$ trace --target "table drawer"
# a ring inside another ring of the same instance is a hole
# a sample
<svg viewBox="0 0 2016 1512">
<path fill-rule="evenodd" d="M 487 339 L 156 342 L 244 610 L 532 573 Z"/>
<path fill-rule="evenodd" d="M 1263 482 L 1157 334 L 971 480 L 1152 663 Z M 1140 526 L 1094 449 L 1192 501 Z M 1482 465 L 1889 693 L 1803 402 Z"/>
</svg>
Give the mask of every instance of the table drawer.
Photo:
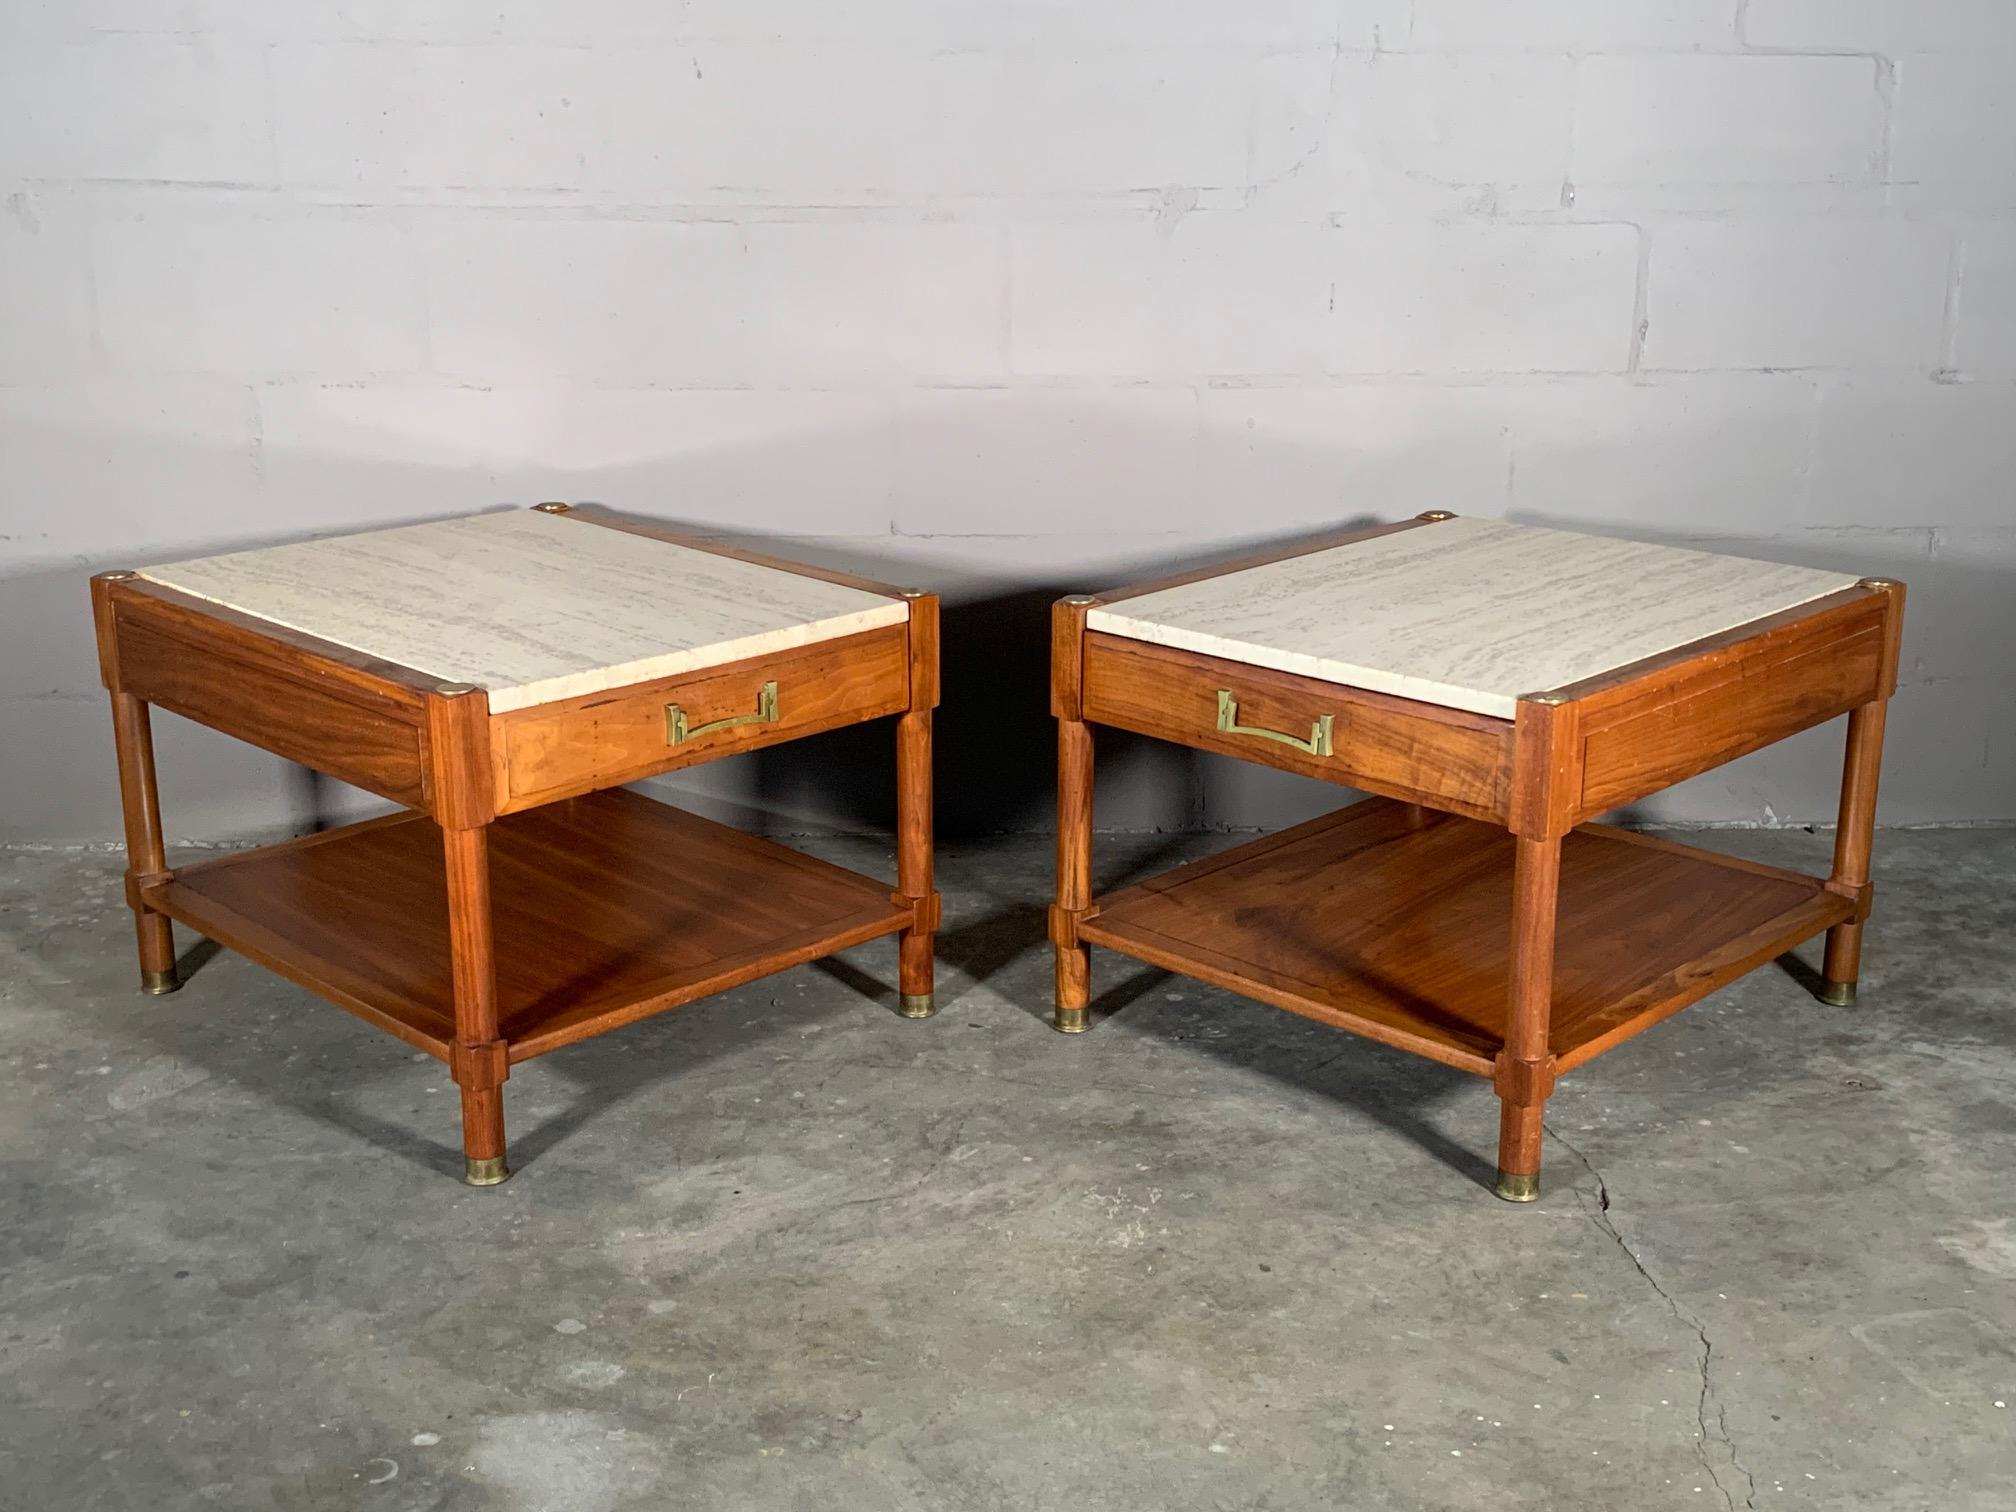
<svg viewBox="0 0 2016 1512">
<path fill-rule="evenodd" d="M 1084 637 L 1083 704 L 1086 719 L 1470 816 L 1503 819 L 1509 792 L 1513 726 L 1504 721 L 1092 631 Z"/>
<path fill-rule="evenodd" d="M 779 653 L 495 716 L 492 747 L 497 769 L 500 812 L 509 812 L 900 711 L 909 706 L 907 627 L 897 625 Z"/>
</svg>

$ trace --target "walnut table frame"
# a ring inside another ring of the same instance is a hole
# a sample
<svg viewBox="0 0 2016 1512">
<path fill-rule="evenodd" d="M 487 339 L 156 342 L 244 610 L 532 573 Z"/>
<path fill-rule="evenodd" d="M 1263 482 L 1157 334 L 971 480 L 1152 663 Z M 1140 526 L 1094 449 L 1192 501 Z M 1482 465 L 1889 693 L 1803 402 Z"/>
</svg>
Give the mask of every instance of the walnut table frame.
<svg viewBox="0 0 2016 1512">
<path fill-rule="evenodd" d="M 1087 1028 L 1090 945 L 1102 946 L 1491 1079 L 1501 1101 L 1497 1195 L 1517 1202 L 1538 1196 L 1544 1107 L 1557 1077 L 1825 930 L 1823 1000 L 1852 1002 L 1872 894 L 1869 865 L 1886 702 L 1896 686 L 1904 587 L 1870 578 L 1592 677 L 1520 695 L 1510 717 L 1497 717 L 1098 630 L 1087 617 L 1142 596 L 1401 532 L 1432 532 L 1454 516 L 1439 512 L 1168 580 L 1055 605 L 1051 709 L 1059 723 L 1058 884 L 1048 930 L 1056 952 L 1056 1028 L 1071 1033 Z M 1096 900 L 1089 884 L 1095 723 L 1338 783 L 1376 796 Z M 1848 715 L 1847 756 L 1831 875 L 1817 879 L 1588 820 L 1840 714 Z"/>
<path fill-rule="evenodd" d="M 923 1018 L 933 1010 L 932 936 L 940 921 L 931 845 L 932 711 L 939 699 L 937 597 L 720 546 L 598 508 L 538 505 L 561 532 L 628 532 L 622 551 L 645 549 L 642 537 L 895 600 L 892 622 L 756 656 L 493 712 L 487 691 L 393 663 L 121 570 L 92 579 L 102 677 L 111 694 L 142 982 L 154 994 L 178 987 L 171 919 L 236 950 L 448 1064 L 460 1091 L 467 1181 L 488 1186 L 507 1177 L 501 1090 L 513 1063 L 884 934 L 900 934 L 900 1013 Z M 618 788 L 642 778 L 890 714 L 896 717 L 898 811 L 895 888 Z M 164 859 L 149 707 L 160 706 L 403 805 L 405 811 L 174 869 Z"/>
</svg>

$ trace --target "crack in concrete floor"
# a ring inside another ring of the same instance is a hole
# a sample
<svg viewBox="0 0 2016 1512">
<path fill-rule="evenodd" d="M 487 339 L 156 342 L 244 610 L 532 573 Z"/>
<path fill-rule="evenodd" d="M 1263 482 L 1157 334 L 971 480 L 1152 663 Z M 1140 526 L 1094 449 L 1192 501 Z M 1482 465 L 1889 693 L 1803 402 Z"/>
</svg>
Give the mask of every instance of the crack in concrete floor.
<svg viewBox="0 0 2016 1512">
<path fill-rule="evenodd" d="M 1629 1243 L 1611 1216 L 1611 1197 L 1608 1182 L 1586 1152 L 1550 1125 L 1542 1123 L 1549 1137 L 1571 1153 L 1596 1183 L 1595 1205 L 1592 1209 L 1583 1192 L 1576 1191 L 1578 1205 L 1628 1259 L 1636 1272 L 1666 1304 L 1676 1318 L 1693 1332 L 1701 1347 L 1698 1364 L 1700 1387 L 1696 1408 L 1701 1464 L 1731 1512 L 1735 1512 L 1735 1498 L 1722 1479 L 1709 1452 L 1709 1444 L 1720 1442 L 1733 1469 L 1745 1478 L 1744 1506 L 1754 1510 L 1757 1485 L 1753 1476 L 1743 1465 L 1729 1431 L 1723 1393 L 1713 1380 L 1714 1346 L 1703 1320 L 1685 1308 L 1649 1269 L 1639 1251 Z M 1710 1426 L 1709 1404 L 1714 1401 L 1714 1427 Z"/>
</svg>

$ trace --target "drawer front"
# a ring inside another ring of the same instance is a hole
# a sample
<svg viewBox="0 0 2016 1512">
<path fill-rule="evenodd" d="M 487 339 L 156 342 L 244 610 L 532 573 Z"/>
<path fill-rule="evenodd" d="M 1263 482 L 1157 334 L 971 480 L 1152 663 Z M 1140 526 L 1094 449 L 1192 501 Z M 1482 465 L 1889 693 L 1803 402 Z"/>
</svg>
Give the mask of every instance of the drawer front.
<svg viewBox="0 0 2016 1512">
<path fill-rule="evenodd" d="M 897 625 L 780 653 L 500 715 L 493 720 L 493 758 L 498 765 L 499 812 L 509 812 L 904 710 L 909 704 L 906 626 Z"/>
<path fill-rule="evenodd" d="M 1597 815 L 1758 750 L 1878 698 L 1882 684 L 1884 643 L 1880 625 L 1837 644 L 1810 649 L 1794 644 L 1785 654 L 1736 663 L 1713 681 L 1647 696 L 1643 708 L 1623 707 L 1614 718 L 1584 730 L 1579 818 Z"/>
<path fill-rule="evenodd" d="M 1474 817 L 1503 818 L 1509 793 L 1513 726 L 1504 721 L 1095 632 L 1084 637 L 1083 698 L 1086 718 L 1175 742 Z"/>
<path fill-rule="evenodd" d="M 375 697 L 337 680 L 281 671 L 276 657 L 259 658 L 216 641 L 185 638 L 156 626 L 144 606 L 119 615 L 117 634 L 120 676 L 126 690 L 142 700 L 409 807 L 427 806 L 423 741 L 417 704 Z"/>
</svg>

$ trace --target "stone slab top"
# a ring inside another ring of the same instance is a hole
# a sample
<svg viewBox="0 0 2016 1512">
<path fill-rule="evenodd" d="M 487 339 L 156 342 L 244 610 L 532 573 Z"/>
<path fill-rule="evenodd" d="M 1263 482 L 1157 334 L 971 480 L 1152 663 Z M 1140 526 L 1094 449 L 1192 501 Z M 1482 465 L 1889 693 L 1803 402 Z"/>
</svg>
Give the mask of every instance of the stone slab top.
<svg viewBox="0 0 2016 1512">
<path fill-rule="evenodd" d="M 1852 587 L 1857 576 L 1637 541 L 1459 516 L 1165 588 L 1090 609 L 1086 624 L 1092 630 L 1467 711 L 1511 719 L 1521 696 L 1566 686 Z"/>
<path fill-rule="evenodd" d="M 262 548 L 145 568 L 140 578 L 446 681 L 486 689 L 492 712 L 504 712 L 776 652 L 908 620 L 905 600 L 537 510 L 509 510 Z"/>
</svg>

